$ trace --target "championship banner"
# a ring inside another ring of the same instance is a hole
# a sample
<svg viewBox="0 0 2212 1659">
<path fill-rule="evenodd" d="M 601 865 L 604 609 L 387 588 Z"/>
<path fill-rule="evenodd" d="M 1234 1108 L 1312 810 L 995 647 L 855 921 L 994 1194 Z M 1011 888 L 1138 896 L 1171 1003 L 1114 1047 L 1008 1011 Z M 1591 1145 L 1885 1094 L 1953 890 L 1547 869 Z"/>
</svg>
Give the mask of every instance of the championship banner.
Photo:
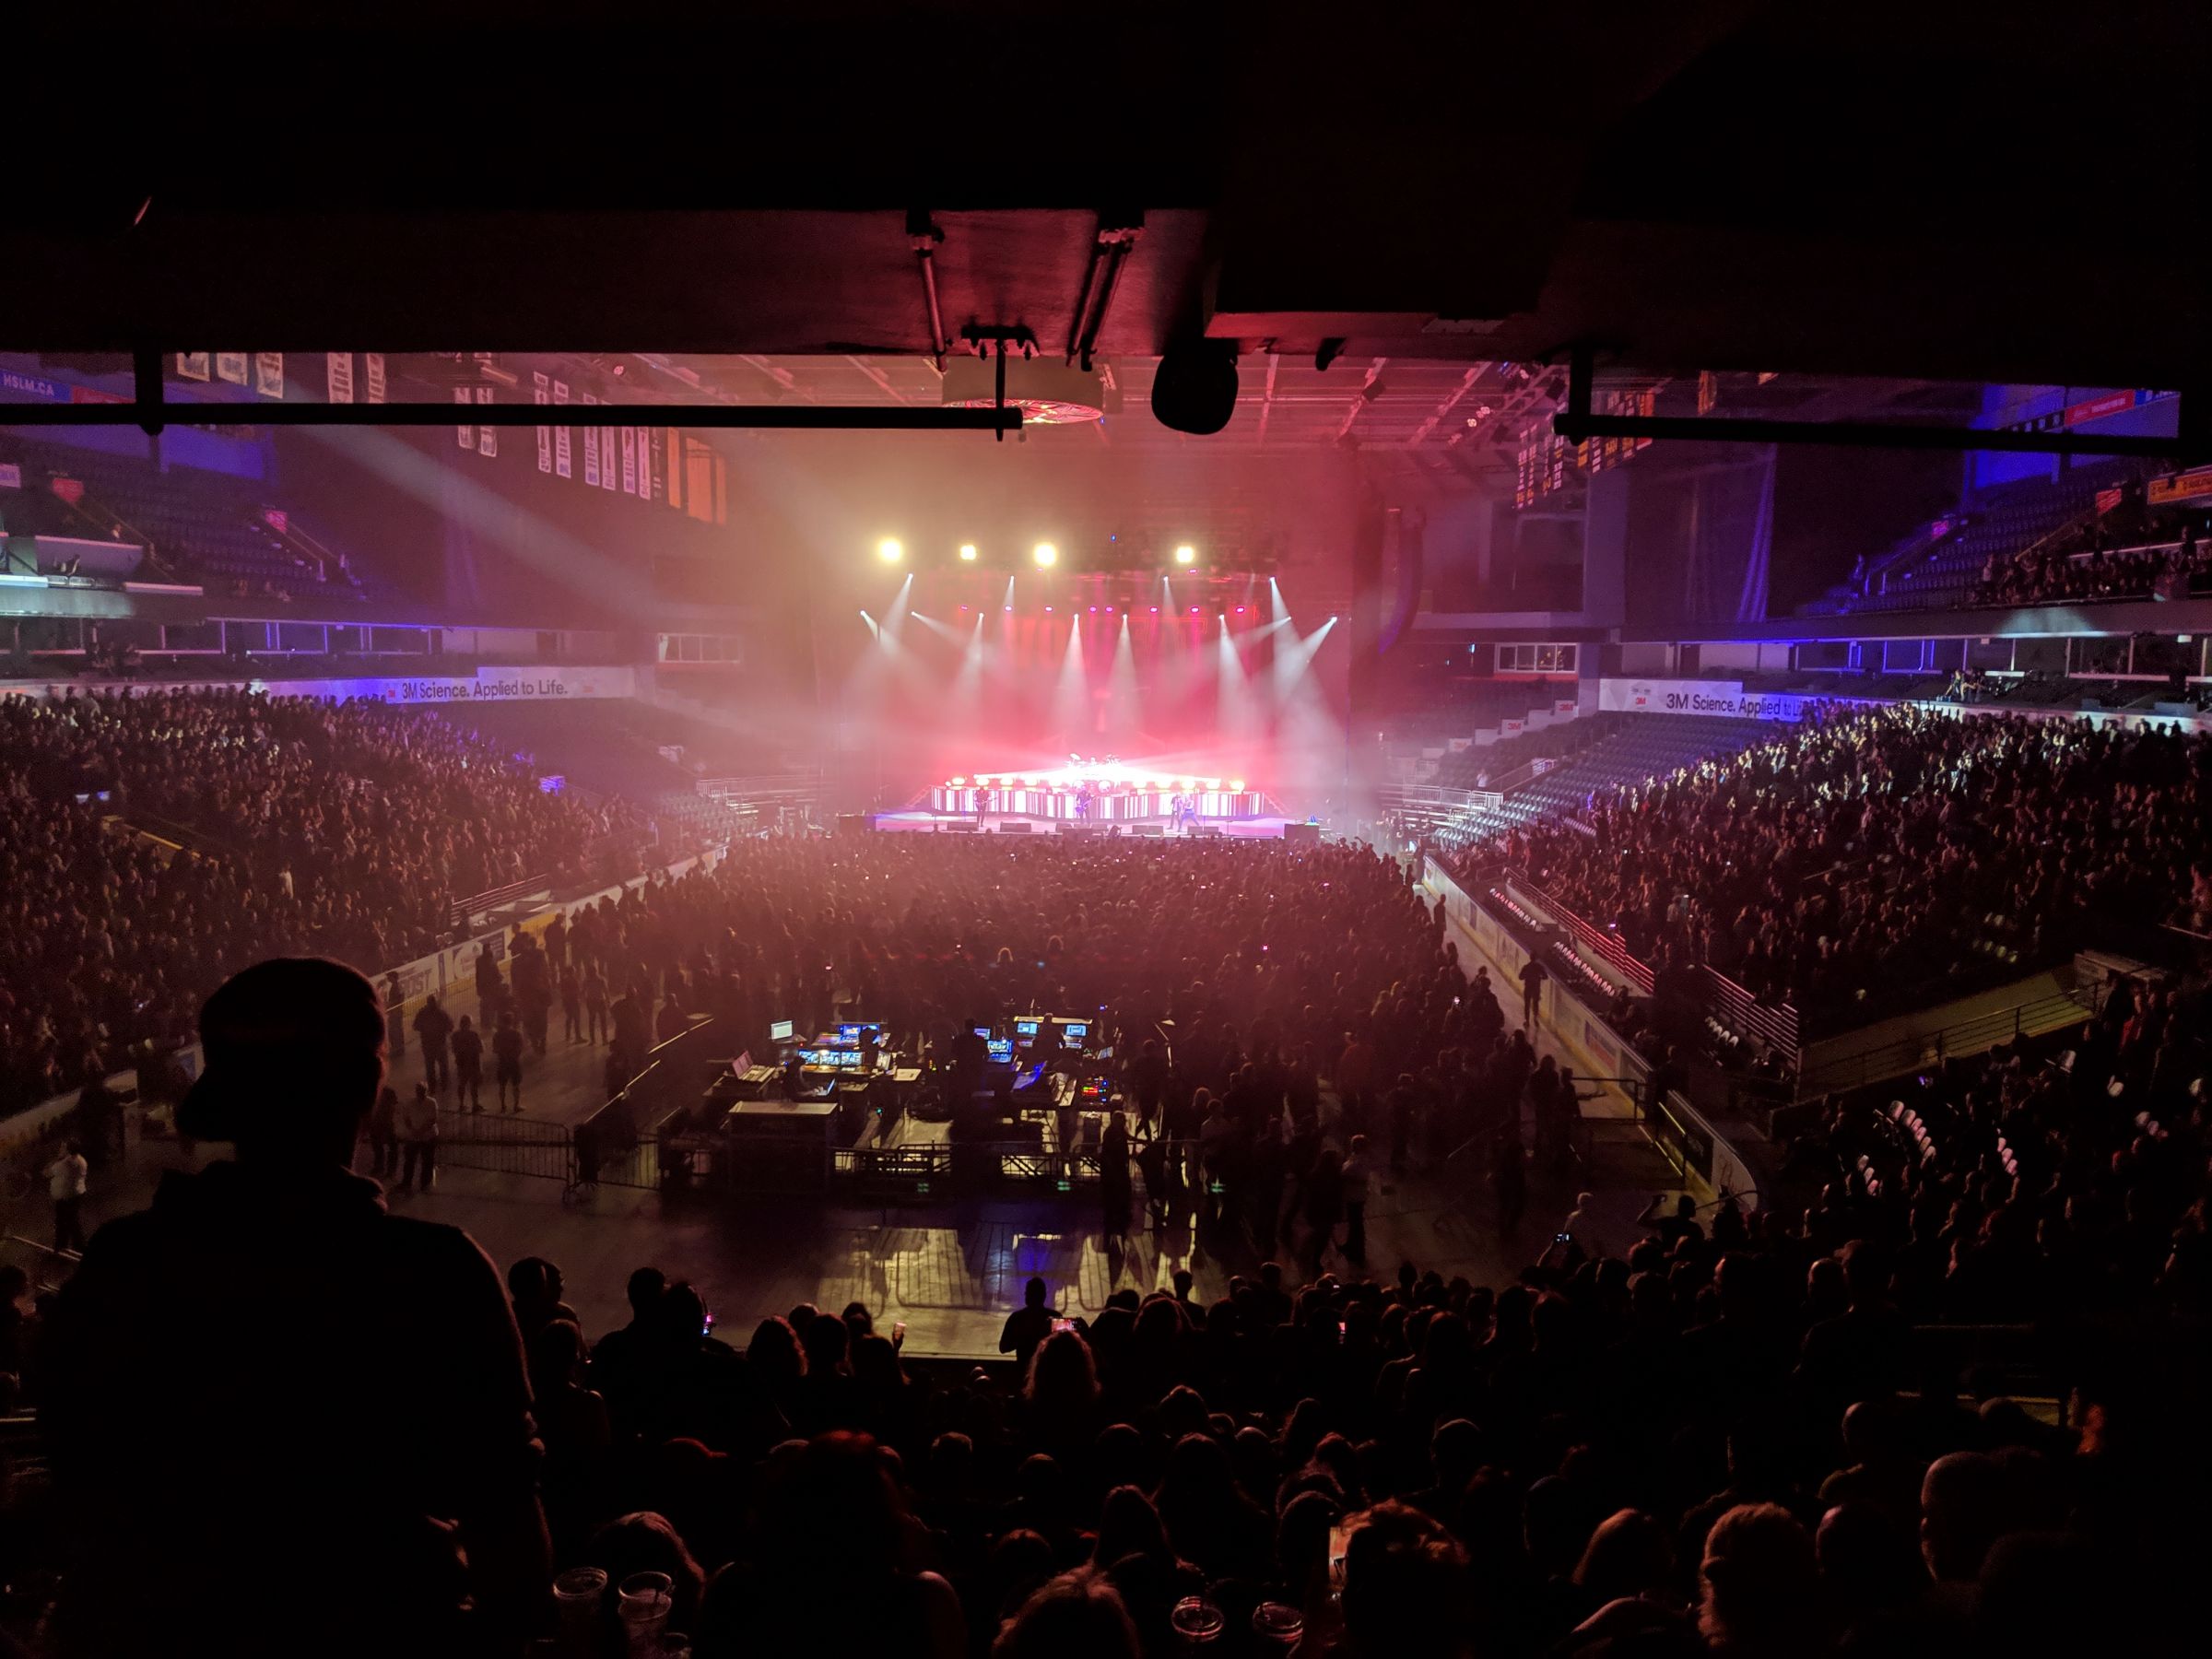
<svg viewBox="0 0 2212 1659">
<path fill-rule="evenodd" d="M 591 487 L 597 487 L 601 481 L 601 460 L 597 430 L 590 427 L 580 429 L 582 442 L 584 467 L 584 482 Z M 595 405 L 599 400 L 593 394 L 585 393 L 581 400 L 587 405 Z"/>
<path fill-rule="evenodd" d="M 478 453 L 485 457 L 496 457 L 498 453 L 497 429 L 488 424 L 478 428 Z M 494 402 L 494 387 L 483 384 L 476 389 L 475 401 L 481 406 L 488 406 Z"/>
<path fill-rule="evenodd" d="M 243 387 L 248 383 L 250 369 L 248 355 L 242 352 L 216 352 L 214 358 L 216 373 L 218 380 Z"/>
<path fill-rule="evenodd" d="M 621 491 L 627 494 L 636 494 L 637 461 L 635 437 L 635 429 L 627 426 L 620 429 L 621 458 Z"/>
<path fill-rule="evenodd" d="M 554 469 L 557 477 L 566 479 L 571 477 L 571 429 L 565 425 L 554 428 Z M 557 406 L 565 406 L 570 400 L 569 388 L 565 382 L 555 381 L 552 384 L 552 401 Z"/>
<path fill-rule="evenodd" d="M 548 426 L 541 425 L 535 428 L 537 464 L 538 470 L 548 475 L 552 469 L 552 429 Z M 548 374 L 541 371 L 533 372 L 534 402 L 540 406 L 548 406 L 551 401 Z"/>
<path fill-rule="evenodd" d="M 616 463 L 616 432 L 612 426 L 598 428 L 595 435 L 600 456 L 599 479 L 602 488 L 610 491 L 616 489 L 618 484 Z"/>
<path fill-rule="evenodd" d="M 280 352 L 261 352 L 254 355 L 254 390 L 259 396 L 280 400 L 284 397 L 284 354 Z"/>
<path fill-rule="evenodd" d="M 464 423 L 456 426 L 457 446 L 464 450 L 473 450 L 476 446 L 474 423 Z M 458 406 L 472 406 L 474 400 L 469 388 L 456 385 L 453 390 L 453 400 Z"/>
<path fill-rule="evenodd" d="M 367 402 L 374 406 L 385 403 L 387 388 L 384 356 L 380 353 L 364 353 L 364 362 Z"/>
<path fill-rule="evenodd" d="M 326 354 L 327 400 L 334 404 L 350 404 L 355 401 L 353 360 L 351 352 L 331 352 Z"/>
<path fill-rule="evenodd" d="M 668 473 L 665 448 L 666 429 L 657 427 L 647 429 L 650 457 L 648 499 L 665 506 L 668 500 Z"/>
<path fill-rule="evenodd" d="M 181 378 L 205 382 L 211 379 L 211 353 L 204 352 L 180 352 L 176 354 L 176 373 Z"/>
</svg>

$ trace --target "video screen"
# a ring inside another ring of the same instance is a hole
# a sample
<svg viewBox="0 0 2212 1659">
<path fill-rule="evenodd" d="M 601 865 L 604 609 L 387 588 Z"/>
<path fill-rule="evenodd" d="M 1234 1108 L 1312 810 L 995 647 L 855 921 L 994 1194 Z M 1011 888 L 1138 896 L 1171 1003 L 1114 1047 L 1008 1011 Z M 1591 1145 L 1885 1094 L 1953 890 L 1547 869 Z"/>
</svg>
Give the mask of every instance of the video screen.
<svg viewBox="0 0 2212 1659">
<path fill-rule="evenodd" d="M 875 1023 L 841 1023 L 837 1029 L 840 1040 L 856 1043 L 872 1040 L 880 1042 L 882 1036 L 882 1026 Z"/>
<path fill-rule="evenodd" d="M 1089 1028 L 1089 1022 L 1077 1021 L 1065 1022 L 1063 1030 L 1064 1040 L 1070 1042 L 1079 1043 L 1087 1040 Z"/>
<path fill-rule="evenodd" d="M 771 1021 L 771 1041 L 779 1041 L 791 1040 L 794 1034 L 794 1021 L 787 1019 Z"/>
<path fill-rule="evenodd" d="M 1012 1063 L 1014 1045 L 1011 1039 L 990 1039 L 986 1044 L 989 1060 L 1003 1063 Z"/>
<path fill-rule="evenodd" d="M 1034 1038 L 1040 1030 L 1041 1022 L 1034 1018 L 1016 1020 L 1016 1033 L 1019 1038 Z"/>
</svg>

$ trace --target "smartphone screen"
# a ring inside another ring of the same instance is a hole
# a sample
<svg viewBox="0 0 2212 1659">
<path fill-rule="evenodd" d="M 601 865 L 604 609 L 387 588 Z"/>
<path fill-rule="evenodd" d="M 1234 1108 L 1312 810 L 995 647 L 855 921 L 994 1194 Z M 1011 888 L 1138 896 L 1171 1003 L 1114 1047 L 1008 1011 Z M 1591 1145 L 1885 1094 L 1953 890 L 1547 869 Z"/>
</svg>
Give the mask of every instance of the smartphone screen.
<svg viewBox="0 0 2212 1659">
<path fill-rule="evenodd" d="M 1054 1333 L 1072 1331 L 1076 1328 L 1072 1320 L 1063 1318 L 1053 1321 L 1052 1329 Z"/>
</svg>

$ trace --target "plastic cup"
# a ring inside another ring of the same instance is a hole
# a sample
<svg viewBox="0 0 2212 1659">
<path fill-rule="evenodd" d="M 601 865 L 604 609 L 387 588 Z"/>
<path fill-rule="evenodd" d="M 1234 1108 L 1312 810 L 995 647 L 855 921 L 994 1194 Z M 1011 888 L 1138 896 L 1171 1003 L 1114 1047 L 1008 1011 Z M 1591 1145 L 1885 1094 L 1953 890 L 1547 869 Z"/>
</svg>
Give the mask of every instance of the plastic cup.
<svg viewBox="0 0 2212 1659">
<path fill-rule="evenodd" d="M 1171 1611 L 1171 1621 L 1180 1644 L 1185 1651 L 1216 1641 L 1221 1637 L 1225 1625 L 1224 1618 L 1218 1607 L 1201 1596 L 1188 1596 L 1179 1601 Z"/>
<path fill-rule="evenodd" d="M 598 1645 L 597 1631 L 609 1574 L 597 1567 L 576 1567 L 557 1575 L 553 1586 L 563 1645 L 567 1651 L 578 1654 L 591 1653 Z"/>
<path fill-rule="evenodd" d="M 672 1606 L 673 1582 L 667 1573 L 641 1572 L 626 1577 L 618 1586 L 618 1609 L 629 1653 L 633 1655 L 656 1654 Z"/>
<path fill-rule="evenodd" d="M 1253 1610 L 1252 1627 L 1255 1650 L 1262 1653 L 1288 1653 L 1296 1648 L 1302 1635 L 1303 1620 L 1300 1609 L 1288 1604 L 1269 1601 L 1259 1604 Z"/>
</svg>

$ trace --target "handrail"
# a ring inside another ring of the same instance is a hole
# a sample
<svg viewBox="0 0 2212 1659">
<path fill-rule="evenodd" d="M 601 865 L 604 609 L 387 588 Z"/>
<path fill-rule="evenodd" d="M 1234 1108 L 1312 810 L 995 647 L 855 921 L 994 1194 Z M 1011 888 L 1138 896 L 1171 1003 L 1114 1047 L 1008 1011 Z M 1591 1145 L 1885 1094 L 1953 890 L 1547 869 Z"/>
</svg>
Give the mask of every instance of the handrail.
<svg viewBox="0 0 2212 1659">
<path fill-rule="evenodd" d="M 1902 1075 L 1930 1061 L 1939 1065 L 1949 1058 L 1973 1054 L 2024 1035 L 2038 1035 L 2094 1016 L 2096 1005 L 2085 1008 L 2077 994 L 2061 993 L 1978 1015 L 1936 1030 L 1903 1036 L 1874 1048 L 1838 1056 L 1799 1075 L 1799 1098 L 1831 1093 Z"/>
<path fill-rule="evenodd" d="M 74 1264 L 82 1263 L 82 1253 L 51 1246 L 20 1235 L 9 1233 L 2 1236 L 7 1242 L 27 1248 L 45 1257 Z"/>
</svg>

